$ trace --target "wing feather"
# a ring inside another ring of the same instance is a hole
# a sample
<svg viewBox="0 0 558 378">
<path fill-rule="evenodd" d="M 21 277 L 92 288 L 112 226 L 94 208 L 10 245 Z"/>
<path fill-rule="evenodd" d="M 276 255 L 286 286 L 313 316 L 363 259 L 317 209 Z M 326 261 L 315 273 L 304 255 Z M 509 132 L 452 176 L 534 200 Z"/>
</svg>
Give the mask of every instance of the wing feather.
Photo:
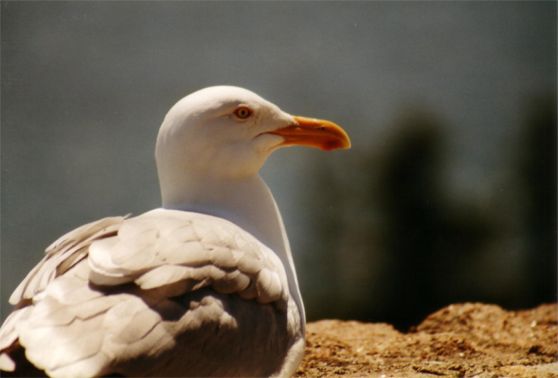
<svg viewBox="0 0 558 378">
<path fill-rule="evenodd" d="M 159 374 L 159 370 L 148 371 L 168 363 L 169 353 L 184 336 L 193 332 L 196 348 L 213 341 L 215 333 L 235 329 L 238 325 L 223 302 L 205 294 L 205 290 L 213 289 L 212 293 L 237 294 L 241 298 L 263 304 L 276 303 L 275 309 L 285 316 L 288 298 L 286 272 L 275 254 L 251 235 L 226 220 L 196 213 L 159 209 L 132 218 L 114 217 L 87 224 L 61 237 L 47 249 L 46 255 L 24 280 L 11 297 L 11 302 L 23 306 L 8 318 L 0 331 L 0 355 L 19 339 L 29 360 L 50 375 L 64 377 L 95 376 L 112 373 L 133 374 Z M 173 375 L 180 366 L 174 363 L 166 371 Z M 272 312 L 266 307 L 262 307 L 262 316 L 269 317 Z M 3 357 L 3 365 L 10 367 L 10 362 Z M 209 326 L 213 331 L 199 332 Z M 189 293 L 198 295 L 199 301 L 194 299 Z M 271 322 L 272 331 L 279 327 Z"/>
<path fill-rule="evenodd" d="M 9 304 L 16 305 L 23 301 L 32 299 L 34 295 L 38 294 L 43 291 L 50 282 L 58 275 L 65 271 L 57 272 L 57 268 L 82 248 L 87 246 L 96 239 L 104 237 L 115 232 L 123 221 L 125 217 L 108 217 L 82 226 L 64 235 L 49 246 L 46 250 L 46 254 L 39 264 L 35 266 L 10 296 Z M 71 264 L 76 264 L 74 258 Z"/>
</svg>

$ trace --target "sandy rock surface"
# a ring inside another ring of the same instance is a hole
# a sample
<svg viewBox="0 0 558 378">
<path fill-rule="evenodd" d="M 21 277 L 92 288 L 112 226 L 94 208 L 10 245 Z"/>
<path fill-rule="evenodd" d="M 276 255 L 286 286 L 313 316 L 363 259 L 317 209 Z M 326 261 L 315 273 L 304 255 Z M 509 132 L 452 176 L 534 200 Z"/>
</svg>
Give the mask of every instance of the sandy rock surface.
<svg viewBox="0 0 558 378">
<path fill-rule="evenodd" d="M 307 324 L 307 347 L 305 357 L 296 377 L 350 376 L 362 377 L 558 377 L 558 304 L 549 304 L 525 311 L 506 311 L 494 305 L 468 303 L 451 305 L 431 315 L 409 333 L 400 333 L 388 324 L 363 323 L 352 321 L 324 320 Z"/>
</svg>

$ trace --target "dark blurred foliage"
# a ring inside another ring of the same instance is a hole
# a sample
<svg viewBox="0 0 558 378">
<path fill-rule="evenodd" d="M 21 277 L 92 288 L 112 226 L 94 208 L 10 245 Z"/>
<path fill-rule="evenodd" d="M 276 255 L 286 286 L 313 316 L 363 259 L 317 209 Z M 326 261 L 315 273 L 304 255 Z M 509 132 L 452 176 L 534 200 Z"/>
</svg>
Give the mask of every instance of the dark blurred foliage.
<svg viewBox="0 0 558 378">
<path fill-rule="evenodd" d="M 392 288 L 394 295 L 389 297 L 387 306 L 392 309 L 388 315 L 396 324 L 416 323 L 419 317 L 451 301 L 446 290 L 441 290 L 440 285 L 454 286 L 458 284 L 448 272 L 455 271 L 455 264 L 461 264 L 466 256 L 481 248 L 494 233 L 494 223 L 487 214 L 475 211 L 474 205 L 448 200 L 442 179 L 445 141 L 443 124 L 429 114 L 408 115 L 396 125 L 393 138 L 379 166 L 377 188 L 370 188 L 371 202 L 378 203 L 382 220 L 382 245 L 391 259 L 390 268 L 393 279 Z M 416 315 L 409 314 L 409 309 L 416 311 Z"/>
<path fill-rule="evenodd" d="M 317 261 L 306 262 L 316 267 L 317 273 L 309 288 L 316 296 L 309 305 L 309 318 L 328 316 L 390 322 L 399 328 L 406 329 L 437 309 L 451 303 L 467 301 L 486 301 L 517 308 L 555 300 L 556 292 L 556 112 L 551 99 L 537 100 L 529 111 L 512 158 L 508 159 L 510 174 L 503 177 L 504 197 L 495 192 L 493 201 L 456 195 L 448 183 L 448 141 L 449 125 L 434 114 L 418 108 L 403 112 L 389 129 L 388 135 L 368 151 L 355 151 L 354 172 L 341 170 L 337 166 L 317 172 L 311 193 L 321 193 L 307 199 L 316 212 L 313 216 L 315 234 L 306 246 Z M 327 300 L 336 292 L 336 301 Z"/>
<path fill-rule="evenodd" d="M 529 304 L 534 304 L 540 301 L 556 300 L 557 266 L 556 244 L 557 240 L 557 204 L 556 200 L 557 190 L 556 180 L 557 170 L 556 97 L 554 95 L 535 99 L 531 102 L 526 115 L 517 149 L 517 186 L 519 191 L 520 205 L 520 228 L 525 239 L 528 253 L 527 263 L 530 274 L 530 292 Z"/>
</svg>

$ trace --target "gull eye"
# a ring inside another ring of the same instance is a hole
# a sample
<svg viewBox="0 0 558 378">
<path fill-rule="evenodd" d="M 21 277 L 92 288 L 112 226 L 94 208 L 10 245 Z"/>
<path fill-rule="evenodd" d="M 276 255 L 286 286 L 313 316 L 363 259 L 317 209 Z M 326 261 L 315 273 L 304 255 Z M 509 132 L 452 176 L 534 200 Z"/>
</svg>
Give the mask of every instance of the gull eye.
<svg viewBox="0 0 558 378">
<path fill-rule="evenodd" d="M 253 113 L 253 112 L 249 107 L 245 106 L 239 106 L 239 107 L 235 109 L 234 114 L 237 118 L 242 119 L 246 119 L 250 117 Z"/>
</svg>

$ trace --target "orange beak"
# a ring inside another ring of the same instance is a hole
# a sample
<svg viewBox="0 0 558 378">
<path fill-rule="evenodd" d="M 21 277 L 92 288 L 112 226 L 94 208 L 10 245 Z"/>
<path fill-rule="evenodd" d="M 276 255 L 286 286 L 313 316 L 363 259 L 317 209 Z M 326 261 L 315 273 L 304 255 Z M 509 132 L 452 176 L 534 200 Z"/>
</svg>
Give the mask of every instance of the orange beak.
<svg viewBox="0 0 558 378">
<path fill-rule="evenodd" d="M 338 125 L 330 121 L 298 116 L 294 116 L 295 123 L 286 127 L 269 132 L 271 134 L 283 137 L 284 141 L 280 146 L 302 146 L 318 148 L 324 150 L 347 149 L 351 147 L 351 142 L 347 133 Z"/>
</svg>

